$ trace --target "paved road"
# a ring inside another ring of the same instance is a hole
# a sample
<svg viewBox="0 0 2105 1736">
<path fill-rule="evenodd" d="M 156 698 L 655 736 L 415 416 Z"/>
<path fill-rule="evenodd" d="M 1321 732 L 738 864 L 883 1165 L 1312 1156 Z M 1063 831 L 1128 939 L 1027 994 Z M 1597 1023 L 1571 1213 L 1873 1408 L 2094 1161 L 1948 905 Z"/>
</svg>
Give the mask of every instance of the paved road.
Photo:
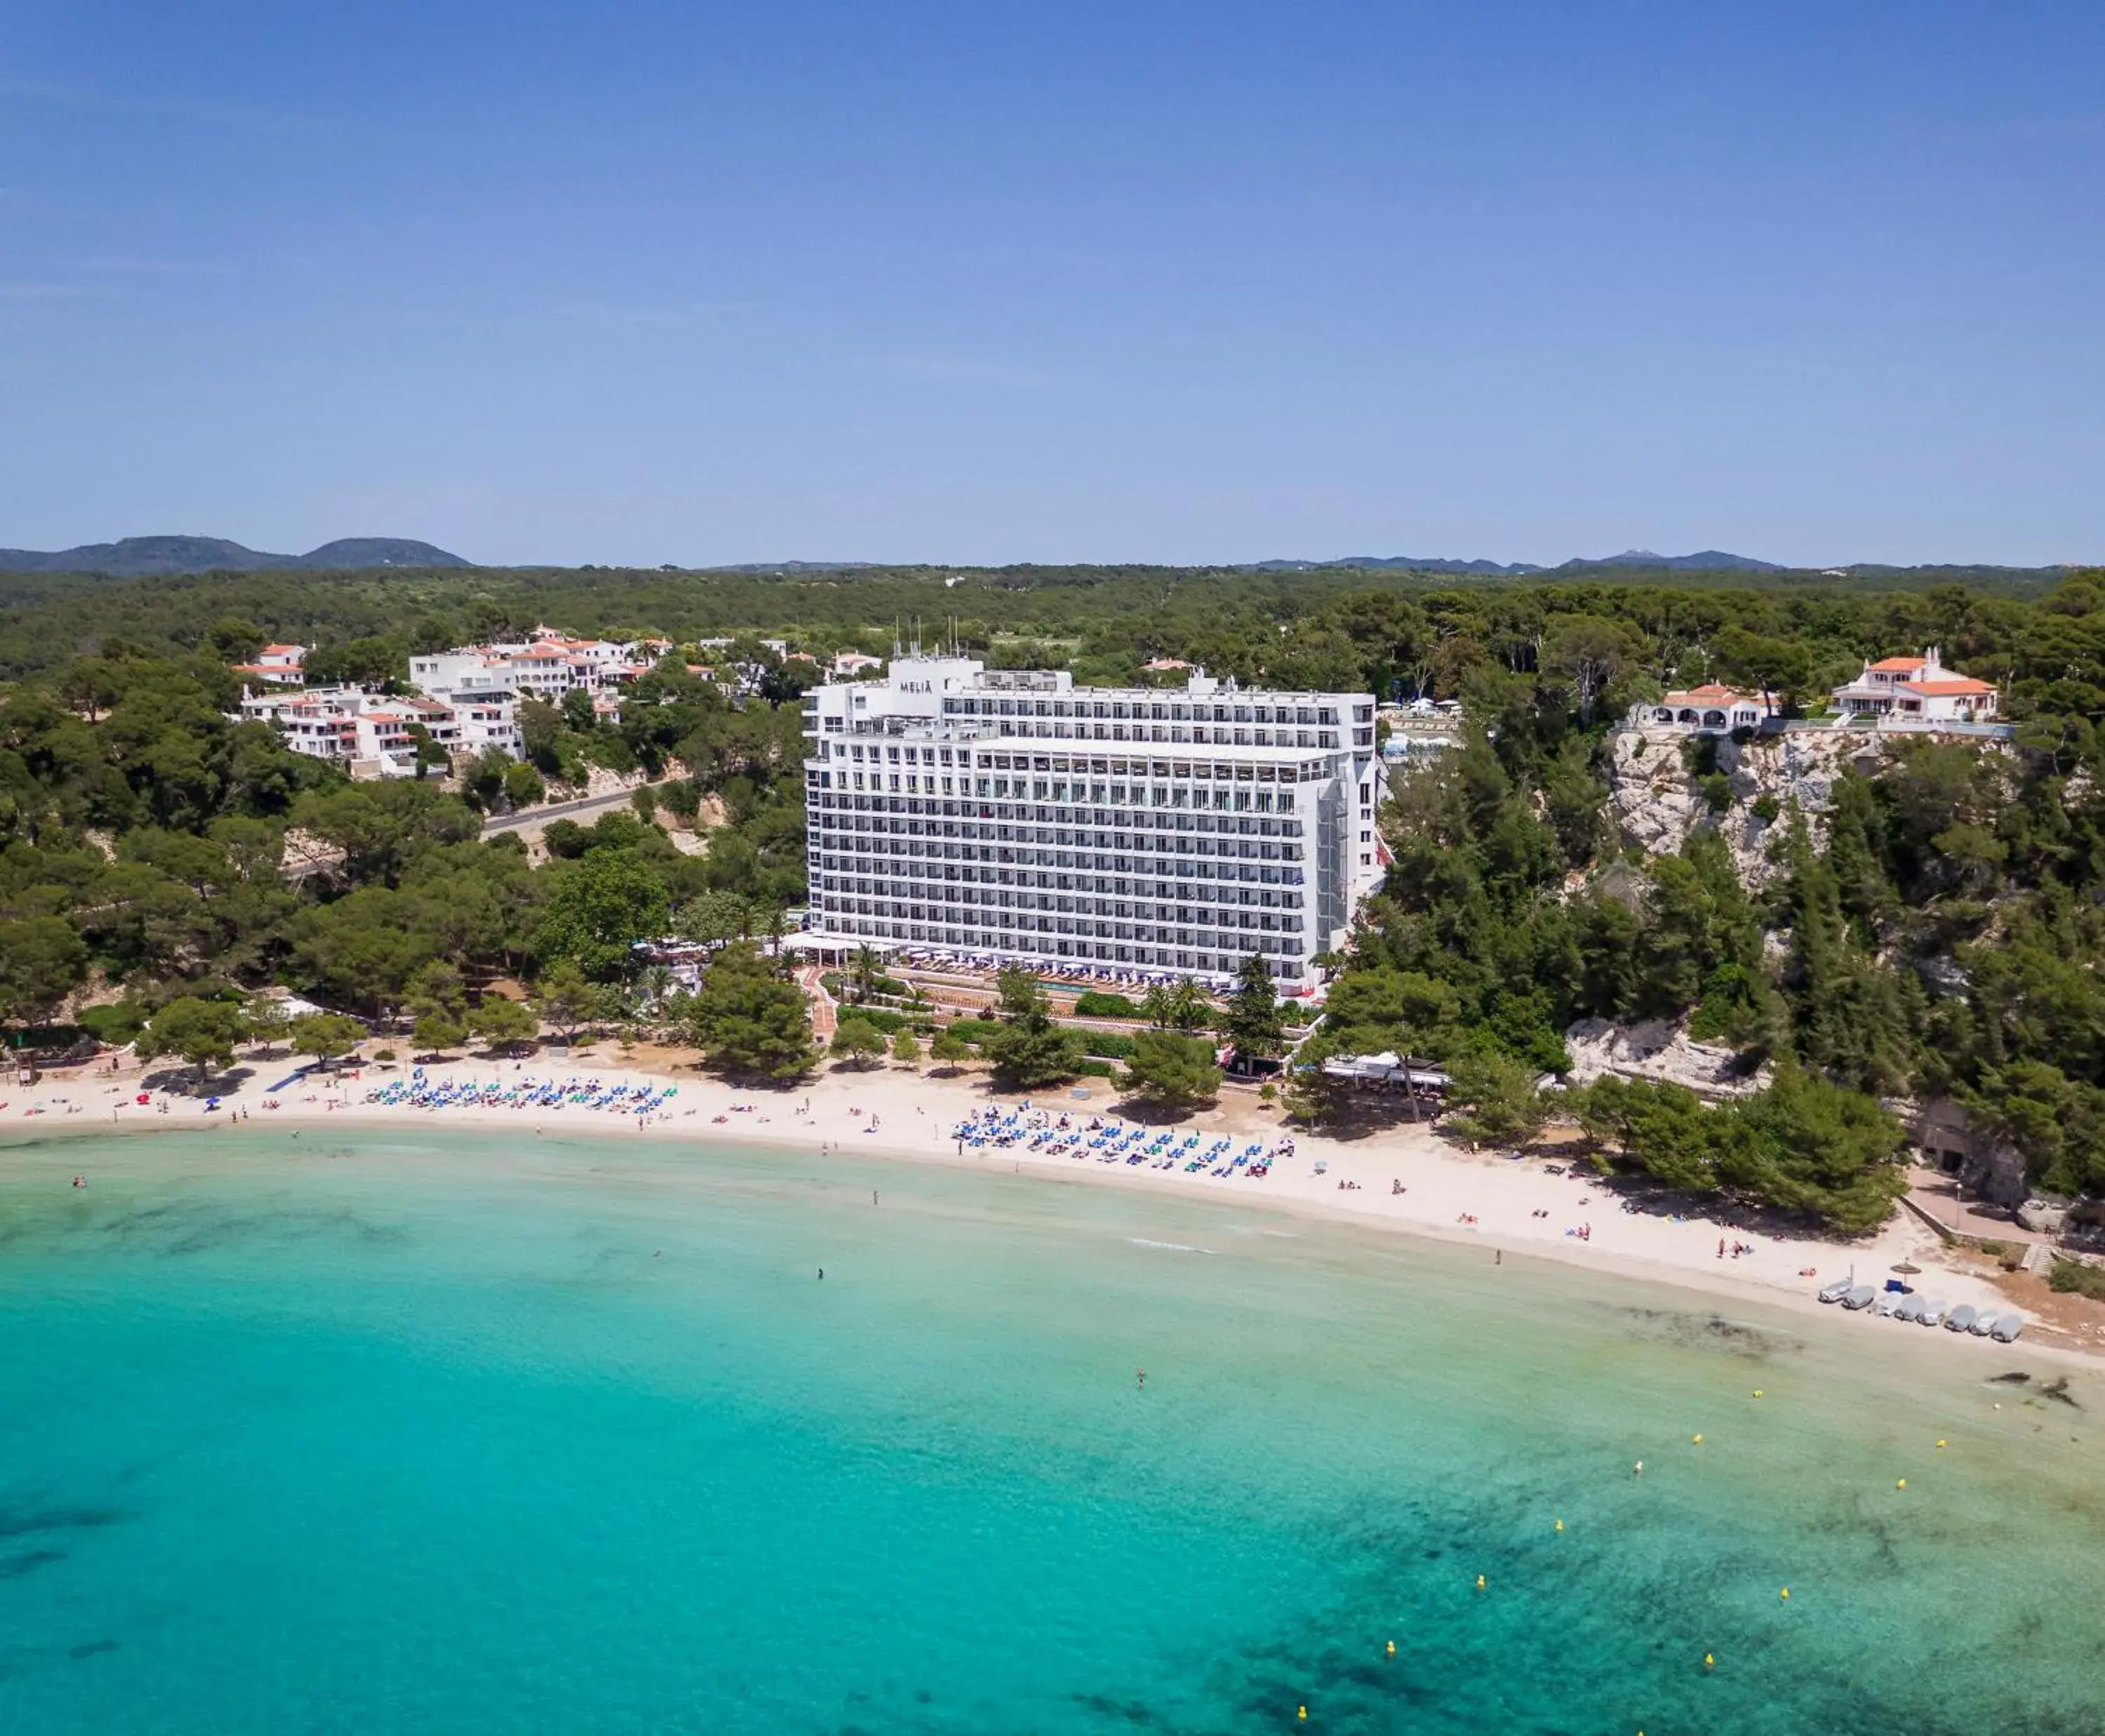
<svg viewBox="0 0 2105 1736">
<path fill-rule="evenodd" d="M 594 815 L 615 808 L 630 806 L 632 792 L 625 790 L 606 794 L 584 798 L 543 806 L 485 821 L 480 835 L 486 838 L 559 818 L 575 818 L 588 814 Z"/>
</svg>

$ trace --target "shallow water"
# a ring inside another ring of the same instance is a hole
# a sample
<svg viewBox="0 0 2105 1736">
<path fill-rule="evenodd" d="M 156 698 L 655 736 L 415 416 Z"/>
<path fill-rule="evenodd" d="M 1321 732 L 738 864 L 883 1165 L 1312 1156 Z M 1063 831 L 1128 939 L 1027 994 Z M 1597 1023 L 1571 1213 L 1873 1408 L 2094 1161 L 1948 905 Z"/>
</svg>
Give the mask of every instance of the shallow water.
<svg viewBox="0 0 2105 1736">
<path fill-rule="evenodd" d="M 2105 1727 L 2105 1506 L 2094 1430 L 2105 1383 L 2079 1375 L 2063 1402 L 1988 1380 L 2036 1358 L 1876 1322 L 1801 1318 L 1525 1260 L 1217 1206 L 993 1173 L 582 1141 L 250 1131 L 0 1147 L 0 1727 L 11 1733 L 189 1731 L 1360 1732 L 2090 1732 Z"/>
</svg>

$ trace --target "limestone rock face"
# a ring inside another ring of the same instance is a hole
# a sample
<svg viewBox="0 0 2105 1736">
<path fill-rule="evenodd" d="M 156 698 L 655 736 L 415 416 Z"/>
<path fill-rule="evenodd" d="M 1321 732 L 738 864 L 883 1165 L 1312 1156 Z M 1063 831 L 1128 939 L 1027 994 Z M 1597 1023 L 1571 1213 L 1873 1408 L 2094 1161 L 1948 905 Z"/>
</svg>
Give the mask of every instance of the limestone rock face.
<svg viewBox="0 0 2105 1736">
<path fill-rule="evenodd" d="M 1680 1085 L 1711 1098 L 1749 1094 L 1766 1083 L 1765 1071 L 1742 1077 L 1734 1071 L 1734 1053 L 1729 1047 L 1692 1041 L 1681 1024 L 1661 1019 L 1625 1024 L 1598 1018 L 1577 1021 L 1566 1032 L 1566 1045 L 1572 1058 L 1571 1080 L 1586 1085 L 1606 1074 Z"/>
<path fill-rule="evenodd" d="M 1609 781 L 1614 818 L 1625 840 L 1650 854 L 1672 854 L 1709 815 L 1709 809 L 1683 764 L 1679 736 L 1673 732 L 1630 728 L 1612 736 Z"/>
<path fill-rule="evenodd" d="M 1807 816 L 1816 847 L 1824 846 L 1824 817 L 1832 806 L 1835 781 L 1852 765 L 1875 771 L 1886 752 L 1880 742 L 1855 732 L 1808 730 L 1754 739 L 1743 745 L 1722 737 L 1716 743 L 1717 767 L 1727 776 L 1732 803 L 1722 815 L 1711 811 L 1684 765 L 1679 732 L 1632 725 L 1613 736 L 1608 772 L 1614 817 L 1625 841 L 1651 854 L 1673 853 L 1701 826 L 1718 830 L 1729 848 L 1743 882 L 1752 891 L 1763 888 L 1778 871 L 1768 856 L 1775 829 L 1793 803 Z M 1774 818 L 1756 812 L 1756 803 L 1774 809 Z"/>
</svg>

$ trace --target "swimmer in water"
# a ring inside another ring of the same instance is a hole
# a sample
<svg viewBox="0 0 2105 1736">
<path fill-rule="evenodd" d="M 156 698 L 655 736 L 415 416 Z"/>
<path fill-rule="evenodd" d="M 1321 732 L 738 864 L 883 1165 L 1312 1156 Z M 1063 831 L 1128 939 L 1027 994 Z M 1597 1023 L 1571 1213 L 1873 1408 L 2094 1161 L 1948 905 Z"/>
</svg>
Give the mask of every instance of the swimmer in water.
<svg viewBox="0 0 2105 1736">
<path fill-rule="evenodd" d="M 825 1275 L 823 1268 L 817 1268 L 817 1275 L 818 1280 L 823 1281 Z"/>
<path fill-rule="evenodd" d="M 1137 1372 L 1137 1388 L 1144 1391 L 1146 1379 L 1145 1369 L 1138 1369 Z"/>
</svg>

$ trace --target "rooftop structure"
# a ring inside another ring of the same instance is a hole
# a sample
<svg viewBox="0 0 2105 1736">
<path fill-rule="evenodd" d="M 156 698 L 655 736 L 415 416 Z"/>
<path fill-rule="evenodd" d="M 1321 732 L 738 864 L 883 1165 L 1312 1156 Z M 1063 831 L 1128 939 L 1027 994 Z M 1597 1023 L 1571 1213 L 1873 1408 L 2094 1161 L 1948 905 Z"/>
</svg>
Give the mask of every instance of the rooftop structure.
<svg viewBox="0 0 2105 1736">
<path fill-rule="evenodd" d="M 884 680 L 828 684 L 804 696 L 809 877 L 813 934 L 826 941 L 916 945 L 993 963 L 1081 964 L 1226 982 L 1253 952 L 1287 986 L 1313 982 L 1315 955 L 1339 946 L 1383 868 L 1373 821 L 1384 779 L 1375 754 L 1372 695 L 1246 691 L 1195 671 L 1181 688 L 1076 688 L 1063 670 L 990 670 L 970 658 L 914 655 L 893 659 Z"/>
</svg>

